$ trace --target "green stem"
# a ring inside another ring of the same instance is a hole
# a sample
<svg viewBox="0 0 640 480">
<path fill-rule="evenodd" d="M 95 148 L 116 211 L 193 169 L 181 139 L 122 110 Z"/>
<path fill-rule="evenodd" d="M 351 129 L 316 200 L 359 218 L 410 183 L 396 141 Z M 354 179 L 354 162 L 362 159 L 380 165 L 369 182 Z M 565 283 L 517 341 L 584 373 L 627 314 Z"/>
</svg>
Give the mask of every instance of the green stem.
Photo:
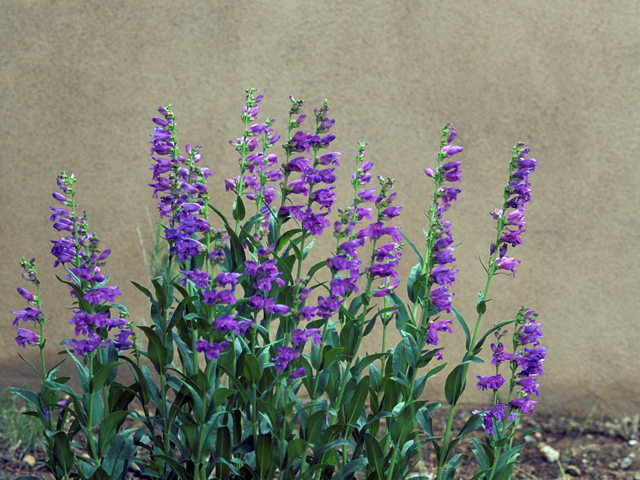
<svg viewBox="0 0 640 480">
<path fill-rule="evenodd" d="M 87 440 L 89 444 L 91 453 L 92 456 L 97 465 L 101 465 L 101 458 L 98 456 L 95 444 L 95 439 L 93 433 L 93 412 L 94 396 L 94 392 L 90 391 L 89 394 L 89 408 L 88 415 L 87 436 Z M 89 364 L 89 378 L 93 378 L 93 363 L 95 352 L 90 355 Z"/>
</svg>

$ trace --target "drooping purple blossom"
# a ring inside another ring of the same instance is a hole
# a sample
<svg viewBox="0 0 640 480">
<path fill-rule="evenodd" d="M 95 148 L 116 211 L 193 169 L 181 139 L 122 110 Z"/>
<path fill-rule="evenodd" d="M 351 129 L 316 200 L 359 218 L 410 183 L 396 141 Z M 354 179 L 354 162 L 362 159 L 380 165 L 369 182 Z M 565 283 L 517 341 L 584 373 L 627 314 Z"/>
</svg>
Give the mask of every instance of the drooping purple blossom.
<svg viewBox="0 0 640 480">
<path fill-rule="evenodd" d="M 16 340 L 17 344 L 23 348 L 28 344 L 33 346 L 38 344 L 39 340 L 39 335 L 36 334 L 27 329 L 21 328 L 17 328 L 18 334 L 17 332 Z"/>
<path fill-rule="evenodd" d="M 214 342 L 210 343 L 203 339 L 201 339 L 196 342 L 196 351 L 200 353 L 204 352 L 207 360 L 219 359 L 221 352 L 225 350 L 229 346 L 229 342 L 225 341 L 219 342 L 220 343 Z"/>
<path fill-rule="evenodd" d="M 504 378 L 499 374 L 491 376 L 477 376 L 478 380 L 477 385 L 478 390 L 483 390 L 489 389 L 494 390 L 498 390 L 505 382 Z"/>
</svg>

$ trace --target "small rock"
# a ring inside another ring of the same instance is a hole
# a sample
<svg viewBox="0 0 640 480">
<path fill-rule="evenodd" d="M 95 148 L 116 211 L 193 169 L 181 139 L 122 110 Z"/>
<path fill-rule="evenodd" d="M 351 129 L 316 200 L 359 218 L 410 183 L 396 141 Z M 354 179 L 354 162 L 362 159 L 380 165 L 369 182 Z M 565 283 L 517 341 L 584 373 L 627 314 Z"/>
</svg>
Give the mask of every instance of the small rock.
<svg viewBox="0 0 640 480">
<path fill-rule="evenodd" d="M 527 435 L 524 439 L 525 442 L 528 443 L 533 443 L 537 442 L 537 440 L 534 436 L 530 435 Z"/>
<path fill-rule="evenodd" d="M 581 475 L 581 471 L 578 467 L 573 465 L 569 465 L 564 472 L 570 475 L 575 477 L 579 477 Z"/>
<path fill-rule="evenodd" d="M 534 433 L 534 437 L 539 440 L 542 438 L 542 434 L 538 431 L 537 431 Z"/>
<path fill-rule="evenodd" d="M 632 440 L 628 440 L 630 441 L 628 442 L 630 446 L 633 446 L 637 444 L 638 442 L 637 440 L 633 439 Z"/>
<path fill-rule="evenodd" d="M 548 445 L 544 444 L 539 444 L 538 449 L 543 455 L 548 462 L 553 463 L 558 461 L 560 457 L 560 452 L 552 447 Z"/>
<path fill-rule="evenodd" d="M 34 456 L 30 454 L 26 454 L 23 458 L 23 461 L 27 464 L 32 467 L 35 466 L 36 462 L 36 458 Z"/>
<path fill-rule="evenodd" d="M 624 457 L 620 462 L 620 468 L 624 470 L 630 467 L 632 463 L 632 459 L 628 457 Z"/>
<path fill-rule="evenodd" d="M 638 472 L 636 472 L 634 476 L 634 480 L 640 480 L 640 471 Z"/>
</svg>

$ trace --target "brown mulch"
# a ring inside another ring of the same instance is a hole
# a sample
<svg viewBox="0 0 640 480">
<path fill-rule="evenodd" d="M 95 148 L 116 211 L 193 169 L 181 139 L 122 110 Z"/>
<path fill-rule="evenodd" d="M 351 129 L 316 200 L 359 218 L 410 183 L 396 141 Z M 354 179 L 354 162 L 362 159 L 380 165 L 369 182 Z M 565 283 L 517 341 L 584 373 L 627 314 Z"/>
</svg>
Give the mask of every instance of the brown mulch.
<svg viewBox="0 0 640 480">
<path fill-rule="evenodd" d="M 581 423 L 572 419 L 538 415 L 524 416 L 522 422 L 522 431 L 538 425 L 541 430 L 528 438 L 513 476 L 513 480 L 553 480 L 558 479 L 573 480 L 581 479 L 596 480 L 622 479 L 627 480 L 640 480 L 640 445 L 637 441 L 640 415 L 615 421 L 593 420 Z M 31 475 L 46 479 L 53 478 L 39 462 L 44 460 L 43 454 L 28 454 L 10 451 L 10 445 L 0 440 L 0 480 L 12 480 L 22 476 Z M 469 454 L 469 458 L 464 461 L 455 477 L 463 480 L 471 478 L 476 471 L 476 464 L 468 441 L 462 441 L 457 452 Z M 424 464 L 415 466 L 413 475 L 433 475 L 434 471 L 431 467 L 435 458 L 430 445 L 424 447 Z M 434 413 L 434 430 L 441 430 L 445 423 L 446 408 Z M 543 453 L 545 445 L 560 453 L 560 460 L 553 462 L 548 461 Z M 459 429 L 464 424 L 465 414 L 456 418 L 456 425 Z"/>
</svg>

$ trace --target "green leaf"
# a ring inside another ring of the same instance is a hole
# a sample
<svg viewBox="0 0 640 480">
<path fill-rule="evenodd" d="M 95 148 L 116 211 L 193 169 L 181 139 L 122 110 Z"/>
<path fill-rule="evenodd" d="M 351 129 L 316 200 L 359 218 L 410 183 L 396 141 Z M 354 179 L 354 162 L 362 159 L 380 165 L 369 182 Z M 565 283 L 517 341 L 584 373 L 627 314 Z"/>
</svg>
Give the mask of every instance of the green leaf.
<svg viewBox="0 0 640 480">
<path fill-rule="evenodd" d="M 104 385 L 112 369 L 117 368 L 118 364 L 119 365 L 125 362 L 121 361 L 107 364 L 98 370 L 93 376 L 90 382 L 89 392 L 95 392 L 101 389 Z"/>
<path fill-rule="evenodd" d="M 229 468 L 227 464 L 231 462 L 231 434 L 228 427 L 218 427 L 216 434 L 216 470 L 219 478 L 227 478 Z M 219 459 L 223 459 L 227 462 L 220 462 Z M 197 460 L 203 460 L 207 457 L 203 458 Z M 208 452 L 203 452 L 207 455 L 208 455 Z"/>
<path fill-rule="evenodd" d="M 301 232 L 301 229 L 293 229 L 287 231 L 280 236 L 277 240 L 275 250 L 277 252 L 279 252 L 286 246 L 293 236 Z"/>
<path fill-rule="evenodd" d="M 234 220 L 241 221 L 245 218 L 246 210 L 242 198 L 239 196 L 237 196 L 233 203 L 232 210 L 232 216 Z"/>
<path fill-rule="evenodd" d="M 307 275 L 310 277 L 313 277 L 316 272 L 325 266 L 326 266 L 326 260 L 324 260 L 312 266 L 309 271 Z"/>
<path fill-rule="evenodd" d="M 391 430 L 391 437 L 397 449 L 398 448 L 402 448 L 406 441 L 409 434 L 413 431 L 416 421 L 416 408 L 417 402 L 414 402 L 408 405 L 404 404 L 404 406 L 400 408 L 400 412 L 395 421 Z M 403 404 L 400 404 L 397 408 Z"/>
<path fill-rule="evenodd" d="M 307 257 L 310 251 L 314 245 L 315 243 L 315 239 L 313 239 L 310 244 L 305 247 L 302 254 L 302 260 L 305 260 Z"/>
<path fill-rule="evenodd" d="M 376 473 L 379 480 L 385 479 L 385 464 L 383 452 L 375 437 L 369 433 L 365 433 L 364 439 L 366 448 L 366 455 L 369 461 L 368 463 Z"/>
<path fill-rule="evenodd" d="M 332 478 L 332 480 L 343 480 L 352 478 L 354 474 L 362 469 L 369 463 L 368 458 L 364 457 L 361 457 L 350 461 L 339 470 Z"/>
<path fill-rule="evenodd" d="M 125 418 L 129 415 L 129 411 L 116 411 L 106 416 L 100 423 L 98 446 L 98 454 L 103 455 L 107 452 L 112 442 L 118 433 L 118 430 Z"/>
<path fill-rule="evenodd" d="M 468 326 L 466 322 L 460 313 L 453 306 L 452 311 L 456 319 L 461 326 L 466 338 L 466 350 L 468 350 L 470 345 L 471 339 L 470 332 Z"/>
<path fill-rule="evenodd" d="M 229 226 L 229 223 L 225 215 L 222 214 L 216 207 L 209 203 L 207 204 L 209 207 L 209 208 L 213 210 L 223 221 L 226 226 Z"/>
<path fill-rule="evenodd" d="M 244 356 L 245 365 L 244 366 L 243 372 L 246 379 L 249 384 L 257 384 L 261 380 L 262 376 L 262 370 L 260 369 L 258 360 L 255 355 L 249 353 Z"/>
<path fill-rule="evenodd" d="M 157 300 L 161 308 L 161 312 L 165 310 L 169 305 L 167 296 L 165 292 L 164 286 L 156 279 L 152 279 L 151 282 L 154 287 L 156 295 Z"/>
<path fill-rule="evenodd" d="M 268 476 L 263 475 L 268 472 L 272 467 L 275 468 L 275 459 L 273 455 L 273 437 L 270 435 L 263 435 L 259 434 L 256 442 L 255 449 L 256 464 L 258 472 L 261 476 L 261 478 L 271 478 Z"/>
<path fill-rule="evenodd" d="M 364 409 L 364 406 L 368 396 L 370 383 L 370 378 L 365 375 L 358 383 L 354 394 L 347 406 L 347 414 L 346 423 L 351 424 L 355 423 L 362 413 Z"/>
<path fill-rule="evenodd" d="M 73 354 L 67 349 L 69 355 L 75 363 L 78 370 L 78 377 L 81 387 L 84 392 L 89 392 L 90 388 L 89 370 L 81 364 L 74 354 Z"/>
<path fill-rule="evenodd" d="M 482 425 L 483 421 L 482 415 L 480 413 L 476 413 L 471 416 L 460 431 L 455 438 L 461 438 L 465 436 L 478 429 Z"/>
<path fill-rule="evenodd" d="M 452 458 L 451 458 L 447 464 L 447 468 L 443 475 L 442 480 L 454 480 L 456 471 L 459 467 L 462 461 L 463 456 L 460 454 L 458 454 Z"/>
<path fill-rule="evenodd" d="M 69 473 L 73 467 L 75 459 L 75 457 L 72 451 L 69 439 L 66 433 L 62 431 L 58 431 L 51 437 L 53 441 L 53 455 L 56 461 L 63 470 L 65 474 Z"/>
<path fill-rule="evenodd" d="M 309 445 L 306 441 L 301 438 L 295 438 L 291 441 L 287 443 L 287 462 L 286 469 L 292 466 L 296 460 L 304 461 L 303 458 L 306 454 L 307 449 Z"/>
<path fill-rule="evenodd" d="M 418 410 L 417 416 L 417 420 L 418 424 L 423 431 L 430 437 L 434 436 L 433 432 L 432 423 L 432 417 L 428 408 L 429 407 L 423 407 Z"/>
<path fill-rule="evenodd" d="M 402 237 L 407 241 L 416 255 L 418 259 L 421 266 L 424 262 L 423 258 L 413 243 L 408 237 L 401 233 Z"/>
<path fill-rule="evenodd" d="M 417 263 L 419 264 L 414 265 L 411 270 L 407 280 L 407 292 L 409 300 L 413 303 L 417 302 L 416 301 L 416 295 L 413 289 L 414 284 L 421 275 L 422 263 Z"/>
<path fill-rule="evenodd" d="M 151 292 L 146 288 L 142 286 L 136 282 L 135 281 L 131 281 L 132 284 L 139 290 L 144 294 L 150 299 L 152 299 L 153 298 Z"/>
<path fill-rule="evenodd" d="M 406 328 L 409 318 L 406 307 L 396 292 L 392 292 L 386 297 L 388 302 L 399 307 L 396 314 L 396 327 L 399 332 L 406 332 Z"/>
<path fill-rule="evenodd" d="M 482 349 L 482 347 L 487 337 L 492 333 L 500 329 L 504 326 L 516 322 L 516 319 L 506 321 L 502 322 L 495 325 L 486 332 L 475 345 L 472 354 L 478 354 Z"/>
<path fill-rule="evenodd" d="M 458 365 L 448 374 L 445 384 L 445 397 L 448 404 L 453 405 L 457 404 L 457 402 L 465 387 L 466 381 L 463 377 L 464 375 L 464 365 Z"/>
<path fill-rule="evenodd" d="M 157 372 L 161 372 L 164 371 L 165 362 L 167 358 L 167 350 L 158 334 L 157 334 L 153 328 L 146 326 L 139 326 L 139 327 L 147 337 L 149 341 L 147 356 L 154 366 Z"/>
</svg>

